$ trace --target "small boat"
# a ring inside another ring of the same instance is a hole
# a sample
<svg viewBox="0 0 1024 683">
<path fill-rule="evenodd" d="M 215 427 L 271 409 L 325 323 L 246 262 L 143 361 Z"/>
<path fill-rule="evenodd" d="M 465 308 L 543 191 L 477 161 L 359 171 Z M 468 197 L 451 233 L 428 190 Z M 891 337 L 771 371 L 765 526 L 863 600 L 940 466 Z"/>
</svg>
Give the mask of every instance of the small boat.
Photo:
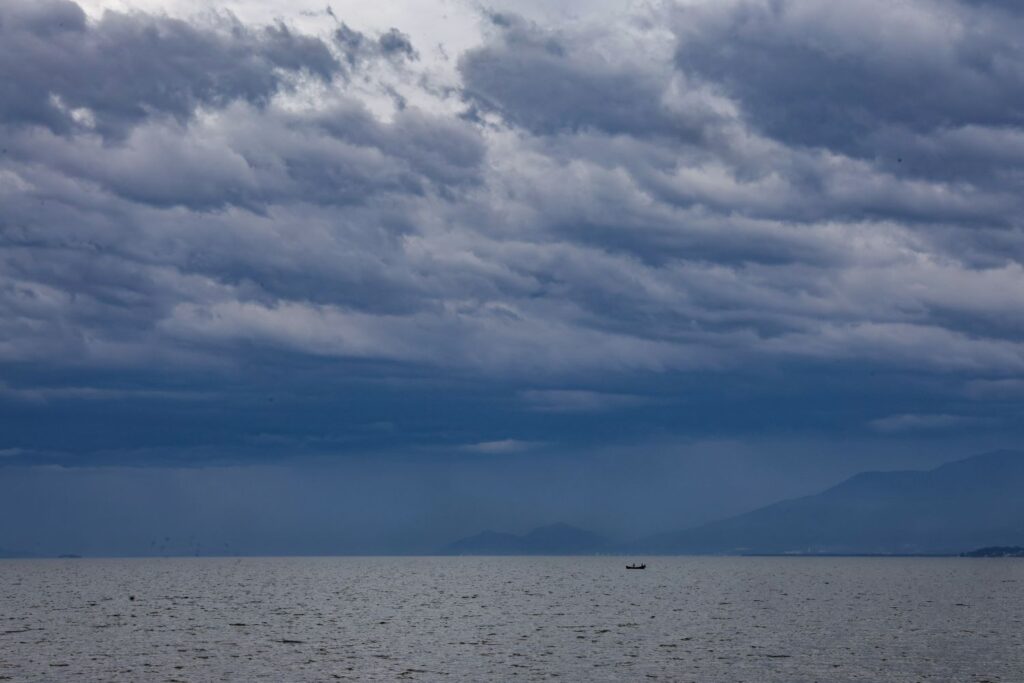
<svg viewBox="0 0 1024 683">
<path fill-rule="evenodd" d="M 626 569 L 640 569 L 638 570 L 646 569 L 646 564 L 637 564 L 633 563 L 635 564 L 630 564 L 626 565 Z"/>
</svg>

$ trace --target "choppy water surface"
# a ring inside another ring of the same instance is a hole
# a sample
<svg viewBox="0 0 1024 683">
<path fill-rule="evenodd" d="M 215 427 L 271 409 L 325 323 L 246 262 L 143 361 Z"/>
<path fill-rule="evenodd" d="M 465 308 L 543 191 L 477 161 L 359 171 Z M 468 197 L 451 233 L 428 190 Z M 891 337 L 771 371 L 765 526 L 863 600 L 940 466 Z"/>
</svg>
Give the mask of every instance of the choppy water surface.
<svg viewBox="0 0 1024 683">
<path fill-rule="evenodd" d="M 192 559 L 0 561 L 0 678 L 7 680 L 103 680 L 189 681 L 200 680 L 532 680 L 553 677 L 577 681 L 661 679 L 676 681 L 1023 681 L 1024 677 L 1024 561 L 976 559 L 744 558 L 649 558 L 647 571 L 626 571 L 620 558 L 285 558 L 279 559 Z"/>
</svg>

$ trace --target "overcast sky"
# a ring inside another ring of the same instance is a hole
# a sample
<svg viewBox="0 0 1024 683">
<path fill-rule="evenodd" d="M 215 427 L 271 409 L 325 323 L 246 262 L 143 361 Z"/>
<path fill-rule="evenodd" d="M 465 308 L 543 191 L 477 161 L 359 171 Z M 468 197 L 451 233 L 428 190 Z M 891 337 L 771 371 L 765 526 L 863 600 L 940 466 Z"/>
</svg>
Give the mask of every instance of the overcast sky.
<svg viewBox="0 0 1024 683">
<path fill-rule="evenodd" d="M 5 0 L 0 5 L 0 510 L 0 547 L 116 552 L 173 551 L 320 552 L 420 549 L 486 525 L 513 530 L 561 519 L 621 535 L 667 530 L 816 489 L 860 469 L 920 466 L 1020 443 L 1024 377 L 1024 8 L 1008 0 L 717 0 L 680 2 L 254 1 L 250 2 Z"/>
</svg>

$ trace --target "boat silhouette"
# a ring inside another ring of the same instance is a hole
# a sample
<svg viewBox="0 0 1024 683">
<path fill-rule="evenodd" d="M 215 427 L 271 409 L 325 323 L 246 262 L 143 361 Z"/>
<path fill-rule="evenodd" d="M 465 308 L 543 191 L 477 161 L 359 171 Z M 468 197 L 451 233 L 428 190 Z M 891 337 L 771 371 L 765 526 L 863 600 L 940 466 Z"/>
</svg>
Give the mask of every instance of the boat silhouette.
<svg viewBox="0 0 1024 683">
<path fill-rule="evenodd" d="M 633 563 L 635 564 L 630 564 L 626 565 L 626 569 L 646 569 L 646 564 L 639 564 Z"/>
</svg>

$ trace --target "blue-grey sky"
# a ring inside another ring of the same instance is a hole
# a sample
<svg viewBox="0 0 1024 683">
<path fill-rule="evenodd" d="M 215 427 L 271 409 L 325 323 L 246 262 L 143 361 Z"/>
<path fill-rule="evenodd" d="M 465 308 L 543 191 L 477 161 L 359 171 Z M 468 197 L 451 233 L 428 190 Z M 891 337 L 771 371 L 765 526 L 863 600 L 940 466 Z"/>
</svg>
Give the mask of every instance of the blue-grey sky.
<svg viewBox="0 0 1024 683">
<path fill-rule="evenodd" d="M 669 530 L 818 488 L 862 469 L 922 466 L 1020 442 L 1024 381 L 1024 8 L 1000 0 L 719 0 L 667 2 L 386 2 L 251 2 L 7 0 L 0 5 L 0 524 L 0 547 L 96 552 L 336 552 L 421 550 L 487 526 L 515 530 L 562 519 L 621 536 Z"/>
</svg>

